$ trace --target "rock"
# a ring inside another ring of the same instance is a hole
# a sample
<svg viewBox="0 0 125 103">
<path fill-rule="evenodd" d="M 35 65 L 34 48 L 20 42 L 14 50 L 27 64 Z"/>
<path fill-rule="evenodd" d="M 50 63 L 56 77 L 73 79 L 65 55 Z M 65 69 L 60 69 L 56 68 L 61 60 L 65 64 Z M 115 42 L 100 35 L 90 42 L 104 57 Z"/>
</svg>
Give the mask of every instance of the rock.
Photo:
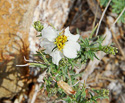
<svg viewBox="0 0 125 103">
<path fill-rule="evenodd" d="M 108 89 L 113 91 L 113 93 L 119 95 L 122 91 L 122 85 L 118 82 L 112 82 L 108 85 Z"/>
<path fill-rule="evenodd" d="M 105 70 L 110 71 L 112 69 L 112 65 L 109 63 L 108 63 L 105 68 Z"/>
<path fill-rule="evenodd" d="M 102 58 L 102 60 L 106 65 L 109 61 L 109 58 L 105 56 L 105 57 Z"/>
<path fill-rule="evenodd" d="M 125 62 L 122 62 L 120 65 L 121 70 L 124 72 L 125 70 Z"/>
<path fill-rule="evenodd" d="M 108 77 L 114 74 L 110 71 L 108 70 L 106 71 L 104 71 L 103 74 L 104 76 Z"/>
<path fill-rule="evenodd" d="M 28 69 L 29 68 L 25 67 L 20 68 L 15 65 L 20 64 L 25 64 L 25 62 L 23 58 L 24 56 L 28 58 L 29 52 L 29 47 L 28 36 L 29 28 L 31 24 L 33 15 L 32 15 L 34 11 L 34 7 L 36 6 L 37 0 L 30 0 L 32 1 L 26 0 L 16 0 L 18 1 L 10 0 L 1 0 L 0 3 L 0 55 L 1 53 L 0 58 L 0 98 L 13 98 L 13 96 L 14 96 L 24 88 L 27 87 L 27 78 L 29 75 Z"/>
</svg>

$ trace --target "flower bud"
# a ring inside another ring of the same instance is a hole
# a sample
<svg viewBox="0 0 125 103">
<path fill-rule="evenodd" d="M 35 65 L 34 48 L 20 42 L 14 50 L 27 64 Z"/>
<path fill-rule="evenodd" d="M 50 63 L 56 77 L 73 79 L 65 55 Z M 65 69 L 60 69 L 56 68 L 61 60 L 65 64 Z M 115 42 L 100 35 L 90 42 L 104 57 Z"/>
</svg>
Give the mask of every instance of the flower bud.
<svg viewBox="0 0 125 103">
<path fill-rule="evenodd" d="M 35 23 L 34 21 L 33 27 L 39 32 L 41 32 L 44 27 L 40 22 L 41 21 L 36 21 Z"/>
<path fill-rule="evenodd" d="M 61 80 L 57 82 L 58 86 L 63 89 L 65 93 L 70 94 L 75 94 L 76 92 L 71 88 L 73 87 L 70 87 L 67 83 L 62 80 Z"/>
<path fill-rule="evenodd" d="M 102 90 L 99 90 L 98 94 L 101 96 L 105 97 L 109 96 L 109 90 L 105 89 L 100 89 Z"/>
<path fill-rule="evenodd" d="M 103 46 L 102 49 L 105 53 L 107 53 L 115 55 L 117 52 L 118 54 L 118 49 L 116 47 L 108 46 Z"/>
</svg>

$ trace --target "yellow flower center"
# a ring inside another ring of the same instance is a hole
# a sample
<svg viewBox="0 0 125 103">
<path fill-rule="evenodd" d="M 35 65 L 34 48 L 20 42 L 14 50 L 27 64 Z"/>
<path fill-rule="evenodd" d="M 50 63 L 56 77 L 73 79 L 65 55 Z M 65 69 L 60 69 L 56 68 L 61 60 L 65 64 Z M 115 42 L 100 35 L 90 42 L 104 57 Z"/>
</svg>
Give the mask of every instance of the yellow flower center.
<svg viewBox="0 0 125 103">
<path fill-rule="evenodd" d="M 57 47 L 60 51 L 64 48 L 65 44 L 65 43 L 67 40 L 67 36 L 63 35 L 59 35 L 56 39 L 56 41 L 54 42 L 57 46 Z"/>
</svg>

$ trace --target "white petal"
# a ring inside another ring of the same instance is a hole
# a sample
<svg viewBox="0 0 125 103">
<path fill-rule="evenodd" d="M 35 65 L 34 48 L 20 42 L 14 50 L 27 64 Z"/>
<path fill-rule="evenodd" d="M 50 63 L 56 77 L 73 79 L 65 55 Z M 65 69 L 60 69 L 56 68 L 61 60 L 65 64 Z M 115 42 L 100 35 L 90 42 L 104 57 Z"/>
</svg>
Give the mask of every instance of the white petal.
<svg viewBox="0 0 125 103">
<path fill-rule="evenodd" d="M 43 24 L 44 28 L 48 27 L 48 25 L 49 24 L 45 23 Z"/>
<path fill-rule="evenodd" d="M 40 46 L 45 48 L 45 52 L 46 54 L 50 54 L 55 46 L 54 43 L 49 41 L 50 40 L 45 39 L 44 38 L 40 44 Z"/>
<path fill-rule="evenodd" d="M 56 37 L 57 37 L 57 33 L 56 30 L 55 30 L 51 27 L 49 26 L 45 28 L 42 30 L 42 37 L 47 39 L 52 42 L 54 42 Z"/>
<path fill-rule="evenodd" d="M 52 62 L 57 65 L 58 65 L 60 60 L 61 60 L 62 57 L 63 59 L 63 54 L 57 49 L 55 50 L 50 54 L 52 57 Z"/>
<path fill-rule="evenodd" d="M 65 34 L 68 38 L 67 39 L 71 41 L 77 41 L 79 39 L 80 35 L 78 34 L 74 35 L 70 33 L 69 28 L 68 26 L 65 30 L 64 36 Z"/>
<path fill-rule="evenodd" d="M 76 58 L 77 56 L 77 51 L 81 50 L 80 49 L 80 45 L 76 42 L 74 42 L 70 41 L 66 43 L 64 48 L 63 51 L 64 56 L 68 57 L 69 58 Z"/>
</svg>

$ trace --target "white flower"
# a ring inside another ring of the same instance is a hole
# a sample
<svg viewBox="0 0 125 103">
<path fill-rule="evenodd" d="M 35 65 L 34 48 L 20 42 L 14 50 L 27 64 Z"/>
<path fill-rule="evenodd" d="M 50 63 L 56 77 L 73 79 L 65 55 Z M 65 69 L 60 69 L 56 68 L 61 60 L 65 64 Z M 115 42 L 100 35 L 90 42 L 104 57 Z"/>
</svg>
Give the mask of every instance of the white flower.
<svg viewBox="0 0 125 103">
<path fill-rule="evenodd" d="M 81 50 L 80 49 L 80 46 L 78 42 L 76 41 L 78 40 L 80 35 L 79 34 L 75 35 L 72 35 L 69 30 L 69 27 L 66 28 L 65 31 L 57 31 L 51 27 L 49 26 L 47 27 L 45 27 L 42 31 L 42 40 L 40 44 L 40 46 L 45 48 L 45 53 L 50 55 L 51 57 L 52 55 L 52 60 L 54 64 L 58 65 L 60 60 L 65 56 L 65 57 L 70 58 L 76 58 L 77 56 L 77 51 Z"/>
</svg>

